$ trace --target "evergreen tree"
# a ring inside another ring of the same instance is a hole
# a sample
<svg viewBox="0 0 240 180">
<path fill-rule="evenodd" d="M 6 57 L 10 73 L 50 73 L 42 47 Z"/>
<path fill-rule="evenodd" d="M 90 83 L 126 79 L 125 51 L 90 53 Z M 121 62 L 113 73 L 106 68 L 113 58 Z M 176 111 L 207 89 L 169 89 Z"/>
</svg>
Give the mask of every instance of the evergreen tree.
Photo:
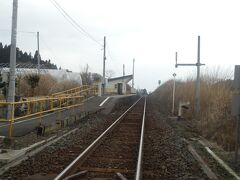
<svg viewBox="0 0 240 180">
<path fill-rule="evenodd" d="M 38 63 L 38 51 L 35 51 L 35 53 L 33 57 L 30 51 L 30 53 L 29 53 L 21 51 L 18 47 L 16 50 L 16 59 L 17 63 L 26 64 L 33 64 L 37 65 Z M 10 45 L 3 45 L 0 41 L 0 63 L 8 63 L 9 65 L 10 59 Z M 40 57 L 40 64 L 44 66 L 45 66 L 45 68 L 53 69 L 57 69 L 57 66 L 54 64 L 52 64 L 50 59 L 48 60 L 41 60 L 41 55 Z"/>
</svg>

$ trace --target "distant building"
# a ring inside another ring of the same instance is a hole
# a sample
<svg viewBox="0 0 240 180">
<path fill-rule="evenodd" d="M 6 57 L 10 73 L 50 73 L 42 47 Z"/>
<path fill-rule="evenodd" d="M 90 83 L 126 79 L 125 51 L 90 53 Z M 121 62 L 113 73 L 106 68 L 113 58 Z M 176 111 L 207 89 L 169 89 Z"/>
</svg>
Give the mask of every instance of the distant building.
<svg viewBox="0 0 240 180">
<path fill-rule="evenodd" d="M 128 83 L 133 79 L 133 75 L 126 75 L 128 76 L 123 76 L 112 78 L 107 79 L 106 84 L 105 93 L 108 94 L 127 94 L 136 93 L 136 90 L 129 85 Z"/>
<path fill-rule="evenodd" d="M 82 79 L 80 73 L 72 72 L 68 70 L 63 69 L 57 70 L 59 69 L 40 69 L 40 74 L 48 74 L 50 75 L 58 81 L 68 80 L 72 81 L 76 81 L 77 82 L 81 85 L 82 85 Z M 34 74 L 38 73 L 38 70 L 35 68 L 16 68 L 16 75 L 21 75 Z M 9 68 L 1 68 L 0 66 L 0 71 L 2 79 L 2 82 L 6 82 L 7 84 L 8 80 L 9 72 Z"/>
</svg>

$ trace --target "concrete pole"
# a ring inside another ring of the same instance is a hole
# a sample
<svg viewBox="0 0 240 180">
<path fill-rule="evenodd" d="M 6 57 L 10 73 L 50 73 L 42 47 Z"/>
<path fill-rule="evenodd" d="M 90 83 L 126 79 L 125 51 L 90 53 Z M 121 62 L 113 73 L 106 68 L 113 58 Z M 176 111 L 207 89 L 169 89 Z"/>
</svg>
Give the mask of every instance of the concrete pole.
<svg viewBox="0 0 240 180">
<path fill-rule="evenodd" d="M 38 74 L 40 74 L 40 58 L 39 45 L 39 32 L 37 32 L 37 44 L 38 52 L 37 56 L 38 64 L 37 68 L 38 70 Z"/>
<path fill-rule="evenodd" d="M 16 60 L 16 49 L 17 31 L 17 20 L 18 4 L 18 0 L 13 0 L 13 6 L 12 19 L 12 23 L 11 40 L 10 59 L 10 72 L 9 85 L 7 101 L 10 102 L 14 102 L 15 100 L 15 78 Z M 14 117 L 14 114 L 13 105 L 8 105 L 7 119 L 10 121 L 12 121 Z M 11 136 L 11 132 L 10 130 L 9 136 Z"/>
<path fill-rule="evenodd" d="M 196 97 L 195 101 L 196 105 L 195 103 L 195 110 L 197 115 L 199 115 L 200 109 L 200 65 L 201 67 L 200 60 L 200 36 L 198 36 L 198 48 L 197 63 L 197 73 L 196 88 L 196 94 L 195 99 Z"/>
<path fill-rule="evenodd" d="M 102 86 L 103 91 L 102 89 L 102 95 L 106 94 L 105 93 L 105 68 L 106 54 L 106 38 L 104 35 L 104 40 L 103 55 L 103 77 L 102 84 L 103 88 Z"/>
<path fill-rule="evenodd" d="M 173 93 L 172 106 L 172 115 L 174 115 L 174 112 L 175 108 L 174 110 L 175 106 L 175 81 L 176 73 L 174 73 L 173 76 L 174 77 L 173 84 Z"/>
<path fill-rule="evenodd" d="M 178 59 L 178 52 L 175 52 L 175 61 L 176 61 L 175 66 L 177 69 L 178 65 L 177 61 Z"/>
<path fill-rule="evenodd" d="M 132 88 L 134 88 L 134 70 L 135 66 L 134 68 L 135 64 L 135 59 L 133 59 L 133 75 L 132 84 Z"/>
</svg>

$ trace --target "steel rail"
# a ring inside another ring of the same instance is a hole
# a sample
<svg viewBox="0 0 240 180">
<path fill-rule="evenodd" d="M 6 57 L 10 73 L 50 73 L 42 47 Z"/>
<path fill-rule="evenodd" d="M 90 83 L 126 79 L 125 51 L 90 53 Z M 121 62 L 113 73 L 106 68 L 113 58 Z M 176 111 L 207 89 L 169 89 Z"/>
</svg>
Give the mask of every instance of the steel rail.
<svg viewBox="0 0 240 180">
<path fill-rule="evenodd" d="M 53 179 L 55 180 L 59 180 L 64 178 L 69 175 L 69 174 L 74 167 L 78 165 L 79 165 L 79 161 L 84 161 L 87 157 L 102 141 L 104 137 L 110 133 L 113 129 L 125 116 L 142 98 L 141 96 L 136 102 L 121 115 L 114 123 L 110 126 L 89 146 L 74 160 L 57 176 Z"/>
<path fill-rule="evenodd" d="M 141 135 L 139 149 L 138 157 L 137 166 L 135 178 L 135 180 L 139 180 L 142 179 L 142 160 L 143 154 L 144 138 L 144 132 L 145 122 L 146 106 L 146 95 L 145 98 L 144 107 L 142 121 Z"/>
</svg>

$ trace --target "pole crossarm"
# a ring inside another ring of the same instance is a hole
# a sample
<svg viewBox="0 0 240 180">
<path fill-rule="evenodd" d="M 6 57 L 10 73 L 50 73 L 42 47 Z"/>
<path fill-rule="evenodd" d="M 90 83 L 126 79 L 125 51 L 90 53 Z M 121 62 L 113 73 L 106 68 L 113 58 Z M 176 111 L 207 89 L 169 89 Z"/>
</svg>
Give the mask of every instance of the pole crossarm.
<svg viewBox="0 0 240 180">
<path fill-rule="evenodd" d="M 206 64 L 199 63 L 191 64 L 192 63 L 187 64 L 189 63 L 183 64 L 185 63 L 181 64 L 183 63 L 179 63 L 175 65 L 176 69 L 178 66 L 201 66 Z"/>
</svg>

